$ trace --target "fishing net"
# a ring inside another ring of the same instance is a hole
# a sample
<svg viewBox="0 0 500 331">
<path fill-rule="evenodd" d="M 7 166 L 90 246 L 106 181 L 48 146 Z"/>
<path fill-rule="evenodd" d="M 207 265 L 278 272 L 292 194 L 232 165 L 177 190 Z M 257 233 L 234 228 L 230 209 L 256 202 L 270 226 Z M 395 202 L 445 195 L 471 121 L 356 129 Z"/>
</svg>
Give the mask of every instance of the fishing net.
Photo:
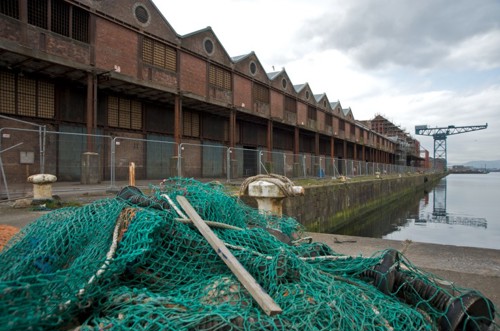
<svg viewBox="0 0 500 331">
<path fill-rule="evenodd" d="M 114 199 L 103 199 L 82 207 L 63 208 L 46 214 L 17 233 L 0 254 L 0 330 L 332 330 L 480 330 L 494 327 L 495 310 L 491 302 L 479 292 L 461 288 L 416 268 L 399 251 L 385 250 L 368 257 L 352 257 L 339 254 L 323 243 L 312 242 L 303 236 L 303 227 L 292 218 L 264 215 L 227 193 L 222 185 L 180 178 L 173 178 L 151 187 L 151 195 L 146 195 L 135 187 L 126 187 Z M 184 196 L 217 236 L 281 309 L 280 313 L 266 314 L 251 293 L 231 271 L 196 227 L 189 221 L 176 201 L 178 195 Z"/>
</svg>

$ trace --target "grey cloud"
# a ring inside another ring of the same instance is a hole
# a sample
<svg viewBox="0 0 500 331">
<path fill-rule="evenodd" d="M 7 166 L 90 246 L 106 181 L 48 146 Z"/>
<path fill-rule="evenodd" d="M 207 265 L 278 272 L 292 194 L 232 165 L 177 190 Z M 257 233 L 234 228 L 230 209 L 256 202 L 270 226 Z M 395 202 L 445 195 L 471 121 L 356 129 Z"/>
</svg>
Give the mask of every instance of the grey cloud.
<svg viewBox="0 0 500 331">
<path fill-rule="evenodd" d="M 336 9 L 325 9 L 325 13 L 313 21 L 308 22 L 301 30 L 299 39 L 306 41 L 315 38 L 321 39 L 319 46 L 323 49 L 336 49 L 351 55 L 363 68 L 381 68 L 391 65 L 409 66 L 417 68 L 426 68 L 433 67 L 446 57 L 454 47 L 471 37 L 487 33 L 500 27 L 500 0 L 418 0 L 375 0 L 359 1 L 340 1 Z"/>
</svg>

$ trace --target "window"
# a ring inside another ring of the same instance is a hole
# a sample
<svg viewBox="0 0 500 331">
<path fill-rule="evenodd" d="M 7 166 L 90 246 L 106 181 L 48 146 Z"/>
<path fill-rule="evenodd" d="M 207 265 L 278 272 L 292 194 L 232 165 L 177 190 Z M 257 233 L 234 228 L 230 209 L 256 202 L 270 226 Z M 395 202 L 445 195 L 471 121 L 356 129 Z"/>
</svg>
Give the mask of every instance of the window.
<svg viewBox="0 0 500 331">
<path fill-rule="evenodd" d="M 253 84 L 253 89 L 254 101 L 260 102 L 268 104 L 269 102 L 269 96 L 270 98 L 269 90 L 267 87 L 257 83 Z"/>
<path fill-rule="evenodd" d="M 64 2 L 60 1 L 52 1 L 51 12 L 51 31 L 55 32 L 62 35 L 69 37 L 69 29 L 70 21 L 69 23 L 70 11 L 70 5 Z"/>
<path fill-rule="evenodd" d="M 339 130 L 341 131 L 345 131 L 345 121 L 343 120 L 339 120 Z"/>
<path fill-rule="evenodd" d="M 287 82 L 285 78 L 283 78 L 282 81 L 282 85 L 283 89 L 286 89 L 287 85 Z"/>
<path fill-rule="evenodd" d="M 196 113 L 188 111 L 184 111 L 183 114 L 183 135 L 189 137 L 194 137 L 199 138 L 200 136 L 200 118 L 198 113 Z"/>
<path fill-rule="evenodd" d="M 136 4 L 134 10 L 134 15 L 138 22 L 142 25 L 147 25 L 149 22 L 150 17 L 147 8 L 140 4 Z"/>
<path fill-rule="evenodd" d="M 58 34 L 62 35 L 87 43 L 89 42 L 89 15 L 87 11 L 73 6 L 62 0 L 28 0 L 28 23 L 41 28 L 49 30 Z"/>
<path fill-rule="evenodd" d="M 232 85 L 231 72 L 228 71 L 219 67 L 218 67 L 211 65 L 209 68 L 209 84 L 218 88 L 231 91 L 232 89 Z"/>
<path fill-rule="evenodd" d="M 177 64 L 176 51 L 175 49 L 155 40 L 148 38 L 144 38 L 143 43 L 142 51 L 142 55 L 144 63 L 152 65 L 175 72 L 177 69 Z"/>
<path fill-rule="evenodd" d="M 14 18 L 19 20 L 19 7 L 18 0 L 3 0 L 1 1 L 0 2 L 0 13 Z"/>
<path fill-rule="evenodd" d="M 0 111 L 3 113 L 25 116 L 43 118 L 54 118 L 54 85 L 44 81 L 32 79 L 6 72 L 0 72 Z"/>
<path fill-rule="evenodd" d="M 135 129 L 139 130 L 142 129 L 142 107 L 141 103 L 137 101 L 119 97 L 109 96 L 108 99 L 108 126 L 112 127 L 116 127 L 130 129 Z"/>
<path fill-rule="evenodd" d="M 208 38 L 206 38 L 203 43 L 204 49 L 208 55 L 212 55 L 214 51 L 214 44 L 212 40 Z"/>
<path fill-rule="evenodd" d="M 288 123 L 296 124 L 297 118 L 297 107 L 295 99 L 291 98 L 292 97 L 285 96 L 285 102 L 284 117 L 285 121 L 290 122 Z"/>
<path fill-rule="evenodd" d="M 48 29 L 48 0 L 28 0 L 28 23 L 39 27 L 44 29 Z"/>
<path fill-rule="evenodd" d="M 297 110 L 296 103 L 295 99 L 294 99 L 290 97 L 286 96 L 285 99 L 285 111 L 290 112 L 294 114 L 296 114 Z"/>
<path fill-rule="evenodd" d="M 251 61 L 249 65 L 249 69 L 251 74 L 254 75 L 257 73 L 257 66 L 255 62 L 253 61 Z"/>
<path fill-rule="evenodd" d="M 308 108 L 308 119 L 313 120 L 315 121 L 317 117 L 317 113 L 315 108 L 310 106 Z"/>
<path fill-rule="evenodd" d="M 72 7 L 72 37 L 77 40 L 82 42 L 89 43 L 89 16 L 88 12 L 87 12 L 82 9 L 76 7 Z"/>
<path fill-rule="evenodd" d="M 333 119 L 332 114 L 325 114 L 325 124 L 327 127 L 331 127 L 332 125 L 332 121 Z"/>
</svg>

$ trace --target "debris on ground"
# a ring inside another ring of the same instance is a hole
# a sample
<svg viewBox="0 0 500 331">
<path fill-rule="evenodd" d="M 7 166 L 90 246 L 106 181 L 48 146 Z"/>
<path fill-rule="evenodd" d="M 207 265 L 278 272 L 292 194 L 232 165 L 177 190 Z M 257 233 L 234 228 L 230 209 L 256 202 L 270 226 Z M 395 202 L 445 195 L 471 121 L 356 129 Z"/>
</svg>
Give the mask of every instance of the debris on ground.
<svg viewBox="0 0 500 331">
<path fill-rule="evenodd" d="M 0 224 L 0 252 L 7 243 L 19 230 L 18 228 L 10 225 Z"/>
</svg>

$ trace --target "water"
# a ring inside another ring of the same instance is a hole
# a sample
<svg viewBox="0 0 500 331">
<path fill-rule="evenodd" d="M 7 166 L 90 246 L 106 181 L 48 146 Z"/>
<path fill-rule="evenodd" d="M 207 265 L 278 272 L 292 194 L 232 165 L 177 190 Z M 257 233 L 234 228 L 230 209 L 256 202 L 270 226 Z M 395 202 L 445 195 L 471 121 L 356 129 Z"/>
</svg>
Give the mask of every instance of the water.
<svg viewBox="0 0 500 331">
<path fill-rule="evenodd" d="M 396 205 L 389 206 L 368 215 L 361 220 L 354 222 L 348 227 L 336 232 L 342 234 L 398 240 L 411 240 L 415 242 L 420 242 L 484 248 L 500 249 L 500 172 L 485 174 L 452 174 L 442 179 L 436 187 L 430 192 L 422 192 L 413 197 L 408 197 Z"/>
</svg>

